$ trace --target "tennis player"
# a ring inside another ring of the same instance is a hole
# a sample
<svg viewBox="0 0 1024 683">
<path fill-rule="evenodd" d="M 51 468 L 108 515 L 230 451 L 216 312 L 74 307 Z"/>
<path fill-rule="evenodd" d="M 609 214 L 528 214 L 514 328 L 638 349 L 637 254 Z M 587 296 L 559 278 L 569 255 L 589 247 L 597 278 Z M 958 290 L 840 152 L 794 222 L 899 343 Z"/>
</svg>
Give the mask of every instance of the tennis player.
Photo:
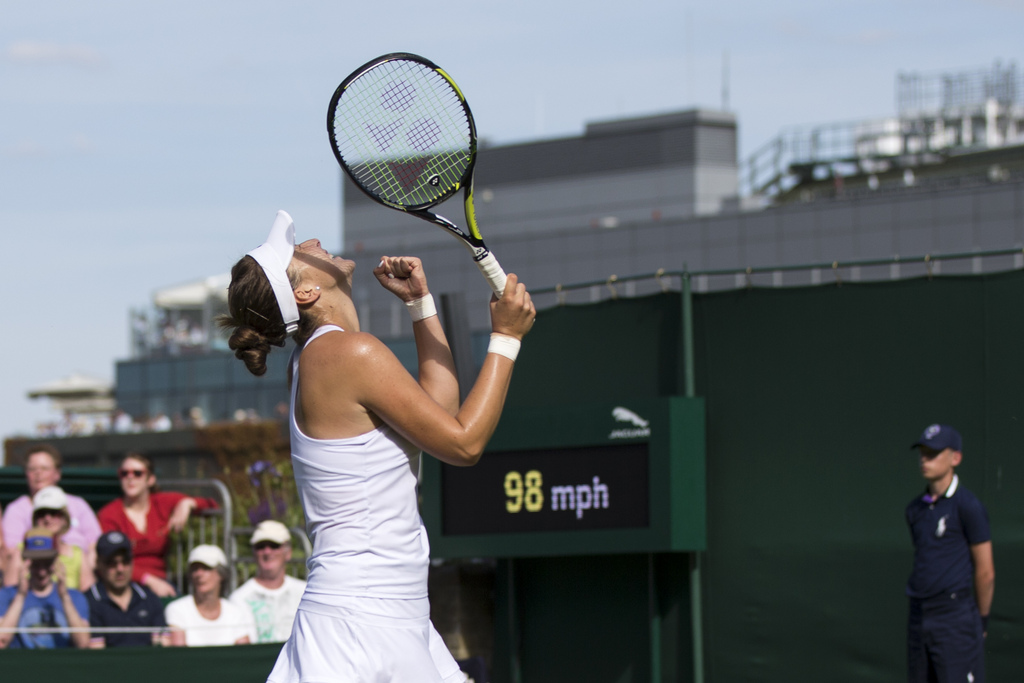
<svg viewBox="0 0 1024 683">
<path fill-rule="evenodd" d="M 525 287 L 511 274 L 502 298 L 491 300 L 492 338 L 480 375 L 461 407 L 454 363 L 418 258 L 385 256 L 373 272 L 380 284 L 404 301 L 412 318 L 420 375 L 415 380 L 382 342 L 360 329 L 351 293 L 354 262 L 329 255 L 315 238 L 295 246 L 292 218 L 283 211 L 279 212 L 267 240 L 233 266 L 228 311 L 221 324 L 234 330 L 228 344 L 253 374 L 264 375 L 270 346 L 283 346 L 290 335 L 298 343 L 290 364 L 291 406 L 289 415 L 293 470 L 313 544 L 306 589 L 291 633 L 268 680 L 273 683 L 319 682 L 328 680 L 436 683 L 466 680 L 430 622 L 427 583 L 429 543 L 416 505 L 418 457 L 423 450 L 451 465 L 468 466 L 478 461 L 498 422 L 521 339 L 531 327 L 537 314 Z"/>
</svg>

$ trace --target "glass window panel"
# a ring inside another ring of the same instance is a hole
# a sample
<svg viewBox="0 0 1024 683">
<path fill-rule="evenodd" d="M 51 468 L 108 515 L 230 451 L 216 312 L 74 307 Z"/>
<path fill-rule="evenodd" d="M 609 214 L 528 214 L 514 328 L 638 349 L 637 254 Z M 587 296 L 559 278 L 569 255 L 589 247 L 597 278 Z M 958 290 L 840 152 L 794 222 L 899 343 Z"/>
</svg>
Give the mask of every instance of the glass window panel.
<svg viewBox="0 0 1024 683">
<path fill-rule="evenodd" d="M 119 362 L 116 367 L 116 380 L 117 390 L 119 395 L 123 392 L 126 394 L 136 394 L 143 391 L 143 364 L 132 362 Z"/>
<path fill-rule="evenodd" d="M 149 363 L 146 369 L 146 377 L 145 388 L 147 393 L 158 392 L 167 392 L 172 388 L 171 383 L 171 363 L 168 361 L 154 361 Z"/>
<path fill-rule="evenodd" d="M 229 356 L 211 356 L 213 357 L 195 359 L 194 372 L 194 385 L 196 389 L 223 389 L 228 383 L 228 362 L 235 359 Z"/>
</svg>

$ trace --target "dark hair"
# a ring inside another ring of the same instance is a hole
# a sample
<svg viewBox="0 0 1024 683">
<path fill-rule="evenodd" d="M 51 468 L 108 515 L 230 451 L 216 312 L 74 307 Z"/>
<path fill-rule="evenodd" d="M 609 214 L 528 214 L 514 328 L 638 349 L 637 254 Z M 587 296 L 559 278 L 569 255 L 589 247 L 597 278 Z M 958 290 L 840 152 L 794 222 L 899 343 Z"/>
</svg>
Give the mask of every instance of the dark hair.
<svg viewBox="0 0 1024 683">
<path fill-rule="evenodd" d="M 27 469 L 29 456 L 38 453 L 45 453 L 49 455 L 53 461 L 56 469 L 61 469 L 62 465 L 62 457 L 58 449 L 54 446 L 48 443 L 40 443 L 25 447 L 23 451 L 23 467 Z"/>
<path fill-rule="evenodd" d="M 234 330 L 228 342 L 229 347 L 253 375 L 262 376 L 266 371 L 266 358 L 271 346 L 284 347 L 288 337 L 281 313 L 273 290 L 267 277 L 262 268 L 252 257 L 247 255 L 238 261 L 231 271 L 231 282 L 228 289 L 228 302 L 229 314 L 220 316 L 217 323 L 223 328 Z M 316 329 L 318 323 L 310 315 L 302 313 L 294 337 L 297 343 L 305 343 Z M 288 272 L 292 285 L 296 284 L 294 273 Z"/>
<path fill-rule="evenodd" d="M 143 464 L 149 476 L 150 475 L 155 476 L 155 470 L 151 460 L 147 457 L 137 452 L 128 452 L 120 459 L 118 467 L 119 469 L 123 468 L 125 461 L 129 459 L 135 460 Z M 150 493 L 158 492 L 159 488 L 159 484 L 155 484 L 149 488 Z"/>
</svg>

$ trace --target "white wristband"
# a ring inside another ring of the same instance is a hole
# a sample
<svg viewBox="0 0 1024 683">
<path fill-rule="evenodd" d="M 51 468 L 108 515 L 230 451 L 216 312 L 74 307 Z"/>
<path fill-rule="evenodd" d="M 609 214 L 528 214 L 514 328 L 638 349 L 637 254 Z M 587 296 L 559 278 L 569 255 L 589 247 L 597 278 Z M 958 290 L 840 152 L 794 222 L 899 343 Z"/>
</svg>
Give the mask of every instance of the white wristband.
<svg viewBox="0 0 1024 683">
<path fill-rule="evenodd" d="M 487 353 L 495 353 L 510 359 L 514 362 L 517 357 L 521 344 L 520 340 L 509 336 L 496 333 L 491 333 Z"/>
<path fill-rule="evenodd" d="M 405 302 L 413 322 L 419 321 L 432 316 L 436 316 L 437 312 L 434 300 L 431 294 L 427 294 L 421 298 Z"/>
</svg>

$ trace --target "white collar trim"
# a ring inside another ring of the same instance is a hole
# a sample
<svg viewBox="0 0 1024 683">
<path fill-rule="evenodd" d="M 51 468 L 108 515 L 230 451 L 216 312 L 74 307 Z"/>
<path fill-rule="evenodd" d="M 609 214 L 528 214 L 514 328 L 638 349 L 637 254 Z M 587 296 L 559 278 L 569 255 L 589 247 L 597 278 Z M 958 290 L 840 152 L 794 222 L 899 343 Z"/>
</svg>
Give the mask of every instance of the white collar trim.
<svg viewBox="0 0 1024 683">
<path fill-rule="evenodd" d="M 952 497 L 955 493 L 958 487 L 959 480 L 958 475 L 954 474 L 954 476 L 950 485 L 944 495 L 946 498 Z"/>
</svg>

